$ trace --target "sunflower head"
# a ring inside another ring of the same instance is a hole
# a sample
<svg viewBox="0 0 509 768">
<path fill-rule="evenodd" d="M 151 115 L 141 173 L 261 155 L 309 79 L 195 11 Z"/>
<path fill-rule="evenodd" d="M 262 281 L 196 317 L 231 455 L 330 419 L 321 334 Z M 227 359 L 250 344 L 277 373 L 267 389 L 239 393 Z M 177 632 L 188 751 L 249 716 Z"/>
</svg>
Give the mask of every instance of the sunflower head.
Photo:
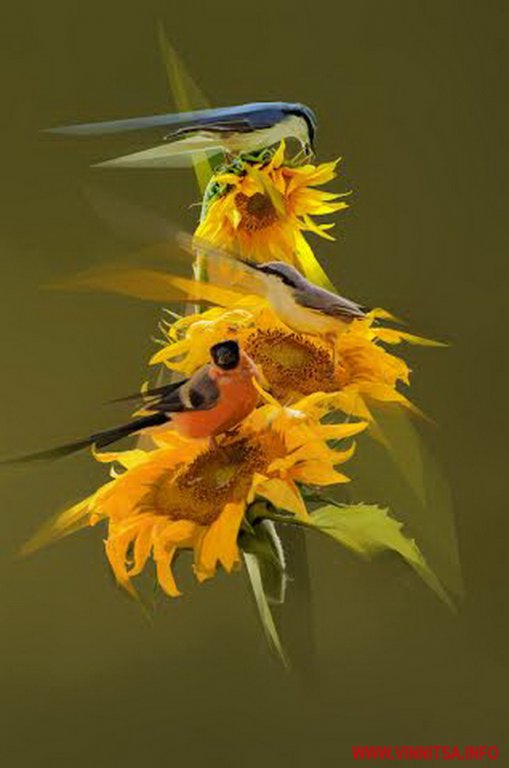
<svg viewBox="0 0 509 768">
<path fill-rule="evenodd" d="M 237 192 L 234 196 L 233 202 L 236 210 L 239 216 L 238 225 L 239 231 L 253 234 L 259 231 L 273 226 L 278 220 L 279 216 L 273 201 L 267 193 L 256 191 L 249 195 L 244 192 Z"/>
<path fill-rule="evenodd" d="M 326 231 L 333 225 L 316 223 L 314 217 L 330 214 L 348 207 L 343 195 L 323 191 L 315 188 L 335 178 L 337 162 L 314 165 L 310 163 L 295 165 L 285 160 L 285 142 L 274 151 L 265 151 L 259 156 L 241 158 L 212 177 L 204 202 L 202 219 L 195 235 L 261 263 L 275 259 L 298 265 L 308 277 L 319 283 L 328 283 L 325 273 L 321 269 L 302 233 L 308 231 L 328 239 L 333 239 Z"/>
<path fill-rule="evenodd" d="M 255 471 L 264 468 L 264 454 L 261 446 L 244 438 L 237 439 L 227 438 L 220 444 L 214 443 L 202 452 L 180 472 L 175 475 L 167 475 L 153 488 L 151 500 L 155 508 L 160 509 L 162 513 L 173 519 L 191 519 L 202 525 L 210 525 L 218 518 L 223 507 L 230 502 L 240 501 L 246 497 Z"/>
<path fill-rule="evenodd" d="M 332 353 L 325 344 L 321 344 L 315 339 L 279 327 L 256 329 L 246 335 L 245 344 L 246 351 L 258 365 L 270 387 L 274 397 L 284 403 L 294 400 L 317 391 L 331 391 L 334 387 L 334 366 Z"/>
<path fill-rule="evenodd" d="M 118 467 L 112 480 L 87 499 L 61 515 L 38 541 L 42 543 L 85 524 L 93 525 L 104 519 L 108 525 L 106 553 L 118 583 L 135 595 L 132 579 L 141 573 L 150 557 L 155 561 L 159 585 L 171 596 L 179 595 L 171 565 L 178 550 L 193 551 L 195 574 L 200 581 L 212 577 L 220 564 L 228 573 L 239 563 L 238 534 L 247 507 L 258 495 L 300 519 L 307 519 L 308 515 L 298 484 L 326 485 L 343 482 L 348 479 L 335 468 L 348 459 L 353 448 L 334 450 L 329 446 L 329 440 L 342 441 L 361 431 L 365 424 L 323 425 L 319 418 L 334 405 L 330 399 L 316 395 L 299 403 L 295 409 L 288 410 L 271 401 L 258 409 L 237 428 L 211 445 L 203 441 L 189 441 L 172 432 L 160 436 L 157 449 L 147 452 L 140 449 L 125 452 L 96 454 L 98 461 Z"/>
<path fill-rule="evenodd" d="M 405 361 L 385 348 L 386 344 L 404 340 L 420 343 L 420 339 L 398 331 L 379 327 L 374 322 L 380 312 L 371 313 L 364 319 L 355 321 L 336 339 L 335 347 L 320 337 L 294 332 L 282 323 L 270 306 L 263 302 L 246 298 L 230 309 L 213 309 L 196 316 L 184 318 L 173 325 L 169 331 L 168 342 L 153 358 L 152 363 L 163 363 L 187 375 L 204 362 L 208 346 L 216 340 L 228 337 L 236 338 L 259 369 L 268 389 L 277 400 L 287 405 L 315 392 L 335 392 L 341 394 L 338 403 L 344 412 L 366 419 L 373 419 L 368 406 L 369 401 L 397 402 L 406 407 L 413 407 L 408 399 L 401 393 L 400 387 L 409 385 L 410 371 Z"/>
</svg>

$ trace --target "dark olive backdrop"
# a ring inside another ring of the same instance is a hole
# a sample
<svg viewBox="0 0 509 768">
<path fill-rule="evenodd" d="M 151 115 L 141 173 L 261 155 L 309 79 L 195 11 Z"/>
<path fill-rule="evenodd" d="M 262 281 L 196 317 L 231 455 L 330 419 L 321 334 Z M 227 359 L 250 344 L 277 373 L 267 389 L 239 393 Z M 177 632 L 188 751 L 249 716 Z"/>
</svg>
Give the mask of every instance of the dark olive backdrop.
<svg viewBox="0 0 509 768">
<path fill-rule="evenodd" d="M 392 557 L 368 565 L 323 540 L 310 543 L 320 681 L 312 694 L 284 675 L 266 652 L 242 574 L 198 587 L 185 578 L 186 594 L 180 601 L 161 600 L 152 626 L 113 585 L 104 560 L 100 531 L 88 531 L 23 562 L 14 553 L 35 526 L 56 510 L 91 490 L 104 477 L 86 456 L 30 471 L 1 473 L 1 764 L 18 767 L 183 765 L 350 766 L 352 743 L 497 743 L 505 752 L 507 668 L 507 451 L 502 430 L 507 388 L 506 341 L 503 336 L 507 267 L 502 248 L 503 206 L 501 128 L 507 4 L 490 0 L 359 0 L 355 2 L 273 3 L 118 1 L 4 3 L 1 28 L 1 211 L 2 453 L 30 450 L 109 424 L 119 413 L 100 404 L 139 386 L 158 316 L 157 307 L 132 300 L 44 293 L 38 287 L 50 278 L 124 255 L 127 243 L 97 219 L 83 195 L 83 187 L 97 179 L 191 224 L 195 212 L 180 213 L 198 198 L 191 174 L 181 170 L 169 173 L 92 171 L 88 163 L 111 154 L 111 145 L 51 141 L 37 132 L 46 125 L 166 111 L 169 97 L 155 39 L 159 17 L 198 82 L 215 105 L 270 99 L 301 100 L 315 107 L 320 119 L 320 157 L 344 156 L 344 184 L 355 191 L 352 207 L 338 225 L 338 243 L 319 250 L 338 285 L 347 293 L 409 318 L 415 331 L 454 342 L 449 350 L 412 350 L 415 398 L 441 425 L 428 436 L 452 483 L 468 598 L 456 618 Z"/>
</svg>

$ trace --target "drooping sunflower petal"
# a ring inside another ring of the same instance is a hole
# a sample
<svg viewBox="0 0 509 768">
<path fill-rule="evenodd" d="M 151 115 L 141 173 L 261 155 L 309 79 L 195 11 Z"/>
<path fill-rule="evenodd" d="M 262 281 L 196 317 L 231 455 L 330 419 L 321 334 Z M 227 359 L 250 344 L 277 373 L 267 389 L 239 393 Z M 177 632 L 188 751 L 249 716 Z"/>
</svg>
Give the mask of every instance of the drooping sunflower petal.
<svg viewBox="0 0 509 768">
<path fill-rule="evenodd" d="M 335 290 L 331 282 L 326 273 L 318 261 L 307 241 L 299 234 L 295 236 L 297 241 L 296 250 L 296 254 L 299 265 L 306 278 L 317 285 L 324 287 L 330 290 Z"/>
<path fill-rule="evenodd" d="M 132 528 L 126 531 L 121 530 L 116 533 L 114 525 L 110 525 L 110 530 L 109 535 L 105 543 L 105 549 L 108 560 L 118 583 L 135 598 L 137 593 L 130 579 L 130 575 L 127 565 L 127 555 L 129 548 L 135 537 L 135 532 Z"/>
<path fill-rule="evenodd" d="M 226 571 L 230 572 L 239 558 L 237 543 L 238 533 L 245 507 L 244 503 L 231 503 L 226 505 L 221 516 L 216 520 L 204 534 L 195 557 L 195 569 L 198 577 L 201 581 L 214 575 L 218 562 L 222 564 Z"/>
<path fill-rule="evenodd" d="M 170 545 L 164 548 L 158 547 L 154 552 L 154 557 L 158 581 L 160 585 L 166 594 L 171 597 L 177 597 L 181 595 L 174 578 L 172 568 L 172 563 L 177 549 L 176 545 Z"/>
<path fill-rule="evenodd" d="M 398 344 L 404 341 L 417 345 L 433 347 L 445 347 L 449 345 L 447 343 L 434 340 L 412 334 L 395 329 L 381 328 L 377 330 L 377 337 L 382 341 L 388 344 Z"/>
<path fill-rule="evenodd" d="M 276 477 L 269 479 L 265 479 L 256 486 L 256 492 L 268 500 L 277 508 L 285 510 L 292 513 L 299 519 L 308 519 L 308 513 L 306 507 L 298 489 L 294 482 Z"/>
<path fill-rule="evenodd" d="M 152 549 L 152 531 L 154 520 L 152 516 L 147 519 L 145 523 L 139 527 L 136 538 L 134 542 L 133 555 L 133 566 L 129 573 L 131 577 L 139 575 L 144 569 Z"/>
</svg>

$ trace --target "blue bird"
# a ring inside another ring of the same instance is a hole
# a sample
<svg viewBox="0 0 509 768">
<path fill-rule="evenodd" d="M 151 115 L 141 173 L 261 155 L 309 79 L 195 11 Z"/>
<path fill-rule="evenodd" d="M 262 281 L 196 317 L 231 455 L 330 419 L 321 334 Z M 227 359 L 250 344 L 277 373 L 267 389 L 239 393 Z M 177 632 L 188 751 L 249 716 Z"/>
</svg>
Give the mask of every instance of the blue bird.
<svg viewBox="0 0 509 768">
<path fill-rule="evenodd" d="M 299 142 L 304 153 L 308 155 L 314 154 L 314 142 L 317 124 L 316 117 L 310 108 L 303 104 L 280 102 L 258 102 L 239 106 L 206 109 L 191 112 L 173 113 L 143 117 L 49 128 L 47 132 L 57 134 L 83 136 L 104 135 L 155 129 L 171 129 L 163 138 L 163 143 L 149 149 L 97 164 L 102 166 L 147 167 L 163 167 L 174 164 L 177 159 L 189 157 L 194 153 L 202 151 L 221 152 L 230 156 L 252 152 L 274 145 L 284 139 L 293 138 Z"/>
</svg>

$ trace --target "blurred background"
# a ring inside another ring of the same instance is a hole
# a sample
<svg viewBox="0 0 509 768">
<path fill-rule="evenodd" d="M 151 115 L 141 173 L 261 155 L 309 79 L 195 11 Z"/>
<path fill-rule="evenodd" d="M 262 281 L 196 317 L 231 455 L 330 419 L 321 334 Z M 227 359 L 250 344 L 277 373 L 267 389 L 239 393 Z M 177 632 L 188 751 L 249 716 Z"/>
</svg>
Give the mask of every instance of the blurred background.
<svg viewBox="0 0 509 768">
<path fill-rule="evenodd" d="M 336 284 L 344 293 L 408 319 L 414 332 L 451 342 L 451 348 L 407 350 L 414 372 L 413 399 L 438 422 L 425 436 L 452 487 L 467 595 L 456 617 L 394 556 L 366 564 L 329 541 L 312 539 L 309 553 L 314 600 L 316 678 L 312 687 L 286 675 L 266 649 L 243 573 L 198 586 L 181 573 L 185 596 L 175 601 L 160 598 L 152 623 L 113 585 L 104 556 L 100 530 L 86 531 L 24 561 L 15 554 L 41 521 L 94 489 L 105 475 L 86 455 L 43 467 L 2 470 L 0 476 L 1 754 L 5 766 L 94 766 L 162 764 L 272 766 L 351 765 L 351 744 L 497 744 L 505 755 L 508 626 L 507 573 L 508 512 L 506 498 L 507 454 L 503 423 L 507 410 L 507 343 L 504 337 L 507 275 L 502 226 L 507 204 L 502 175 L 502 119 L 505 109 L 507 4 L 497 0 L 362 0 L 300 4 L 262 0 L 252 5 L 124 0 L 27 2 L 2 8 L 0 81 L 2 98 L 0 327 L 3 353 L 1 454 L 8 455 L 38 449 L 109 425 L 126 413 L 104 403 L 137 388 L 145 373 L 160 312 L 155 305 L 117 297 L 63 294 L 40 290 L 50 279 L 124 257 L 130 244 L 96 216 L 83 190 L 97 183 L 193 226 L 198 194 L 190 171 L 118 171 L 91 169 L 89 164 L 116 155 L 112 139 L 81 142 L 41 136 L 39 129 L 53 125 L 164 112 L 172 107 L 155 33 L 159 19 L 197 82 L 214 105 L 281 99 L 309 103 L 320 116 L 319 159 L 342 156 L 342 177 L 330 187 L 353 190 L 350 210 L 338 218 L 336 244 L 313 243 Z"/>
</svg>

